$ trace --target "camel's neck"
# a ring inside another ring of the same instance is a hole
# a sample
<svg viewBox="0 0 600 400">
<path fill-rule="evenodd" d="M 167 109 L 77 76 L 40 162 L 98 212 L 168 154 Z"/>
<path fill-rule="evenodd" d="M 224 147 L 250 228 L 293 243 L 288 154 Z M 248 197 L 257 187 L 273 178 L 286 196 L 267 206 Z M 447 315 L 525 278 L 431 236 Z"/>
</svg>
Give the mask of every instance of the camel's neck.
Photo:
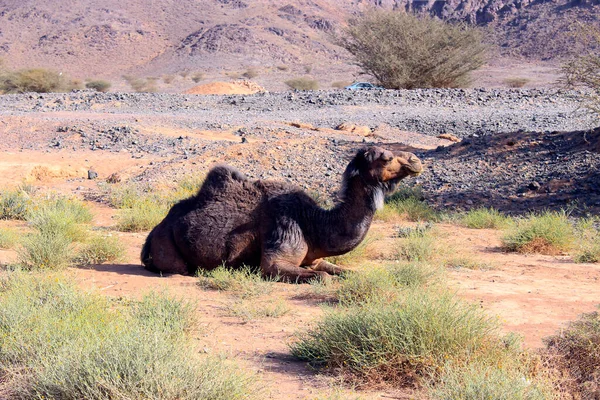
<svg viewBox="0 0 600 400">
<path fill-rule="evenodd" d="M 329 256 L 343 254 L 353 249 L 361 243 L 367 233 L 372 221 L 378 205 L 383 203 L 383 191 L 379 188 L 375 188 L 364 184 L 359 176 L 348 179 L 342 193 L 343 200 L 332 209 L 327 212 L 320 226 L 320 240 L 319 247 L 324 256 Z"/>
</svg>

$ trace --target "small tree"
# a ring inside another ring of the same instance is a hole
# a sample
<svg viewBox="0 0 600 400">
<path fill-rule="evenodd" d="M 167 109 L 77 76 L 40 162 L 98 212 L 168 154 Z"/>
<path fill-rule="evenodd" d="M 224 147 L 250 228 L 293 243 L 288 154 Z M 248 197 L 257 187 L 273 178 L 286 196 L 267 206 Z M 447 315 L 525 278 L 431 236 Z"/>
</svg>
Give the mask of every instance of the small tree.
<svg viewBox="0 0 600 400">
<path fill-rule="evenodd" d="M 371 10 L 359 17 L 351 19 L 340 40 L 340 44 L 355 56 L 357 66 L 361 67 L 365 73 L 373 76 L 381 86 L 392 89 L 406 88 L 459 87 L 467 85 L 470 81 L 469 73 L 484 64 L 486 47 L 482 42 L 482 34 L 476 29 L 461 25 L 453 25 L 426 15 L 416 15 L 395 11 Z"/>
<path fill-rule="evenodd" d="M 580 55 L 565 63 L 562 68 L 563 75 L 562 80 L 567 86 L 574 87 L 584 87 L 592 90 L 585 96 L 584 105 L 593 112 L 600 114 L 600 28 L 590 26 L 578 25 L 575 31 L 574 43 L 581 47 L 581 51 Z"/>
<path fill-rule="evenodd" d="M 107 81 L 103 80 L 92 80 L 94 81 L 87 82 L 85 86 L 89 89 L 93 89 L 99 92 L 106 92 L 110 89 L 111 85 L 111 83 Z"/>
</svg>

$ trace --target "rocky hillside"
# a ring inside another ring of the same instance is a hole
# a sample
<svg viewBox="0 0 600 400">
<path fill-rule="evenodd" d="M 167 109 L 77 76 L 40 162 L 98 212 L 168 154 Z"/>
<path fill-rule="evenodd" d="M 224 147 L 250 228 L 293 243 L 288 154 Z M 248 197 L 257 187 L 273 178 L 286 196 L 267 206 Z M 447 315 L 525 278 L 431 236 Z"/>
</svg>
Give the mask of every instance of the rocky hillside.
<svg viewBox="0 0 600 400">
<path fill-rule="evenodd" d="M 331 42 L 331 34 L 350 17 L 371 6 L 427 12 L 448 20 L 465 21 L 488 27 L 491 41 L 499 45 L 503 53 L 541 59 L 567 55 L 572 49 L 569 32 L 574 21 L 599 24 L 600 7 L 599 0 L 553 0 L 538 2 L 527 0 L 459 0 L 437 1 L 395 0 L 306 0 L 288 2 L 273 0 L 158 0 L 150 2 L 139 0 L 49 0 L 42 2 L 31 0 L 7 0 L 0 3 L 0 56 L 8 66 L 13 68 L 39 66 L 56 68 L 82 78 L 93 76 L 112 77 L 128 74 L 149 74 L 172 73 L 185 70 L 228 70 L 257 66 L 274 68 L 278 66 L 297 66 L 299 73 L 305 73 L 303 66 L 311 64 L 325 65 L 329 68 L 346 68 L 348 54 Z"/>
</svg>

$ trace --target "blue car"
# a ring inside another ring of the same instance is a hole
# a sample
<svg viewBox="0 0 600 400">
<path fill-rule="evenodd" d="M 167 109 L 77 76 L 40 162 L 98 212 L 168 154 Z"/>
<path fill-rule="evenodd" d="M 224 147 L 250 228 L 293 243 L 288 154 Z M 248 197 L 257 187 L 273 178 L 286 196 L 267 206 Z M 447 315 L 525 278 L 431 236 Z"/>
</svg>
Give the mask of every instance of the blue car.
<svg viewBox="0 0 600 400">
<path fill-rule="evenodd" d="M 385 88 L 366 82 L 356 82 L 358 83 L 353 83 L 353 84 L 346 87 L 345 88 L 345 89 L 350 90 L 370 90 L 379 89 L 383 89 Z"/>
</svg>

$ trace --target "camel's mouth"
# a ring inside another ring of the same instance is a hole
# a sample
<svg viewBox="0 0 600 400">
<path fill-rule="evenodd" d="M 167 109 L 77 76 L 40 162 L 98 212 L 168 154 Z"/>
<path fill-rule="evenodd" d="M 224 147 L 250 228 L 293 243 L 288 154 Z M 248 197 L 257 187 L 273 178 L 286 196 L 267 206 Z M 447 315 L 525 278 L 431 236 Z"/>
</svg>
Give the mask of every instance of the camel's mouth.
<svg viewBox="0 0 600 400">
<path fill-rule="evenodd" d="M 421 174 L 423 170 L 422 164 L 419 158 L 415 155 L 411 153 L 405 152 L 401 152 L 397 157 L 398 161 L 402 167 L 402 171 L 407 174 L 401 177 L 403 178 L 406 176 L 417 176 Z"/>
</svg>

